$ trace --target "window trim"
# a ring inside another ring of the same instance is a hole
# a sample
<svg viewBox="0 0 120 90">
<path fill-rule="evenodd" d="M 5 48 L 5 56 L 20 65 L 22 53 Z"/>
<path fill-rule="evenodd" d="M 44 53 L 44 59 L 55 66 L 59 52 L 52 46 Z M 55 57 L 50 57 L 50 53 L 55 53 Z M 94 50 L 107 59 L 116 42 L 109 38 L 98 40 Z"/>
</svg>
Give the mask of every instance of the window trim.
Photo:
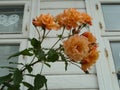
<svg viewBox="0 0 120 90">
<path fill-rule="evenodd" d="M 108 57 L 105 58 L 108 60 L 109 69 L 110 67 L 111 76 L 113 83 L 112 81 L 114 88 L 114 90 L 119 90 L 120 88 L 118 82 L 118 80 L 116 74 L 117 72 L 115 70 L 115 66 L 112 53 L 112 50 L 110 46 L 110 42 L 113 41 L 120 41 L 120 37 L 104 37 L 103 40 L 104 40 L 104 44 L 108 54 Z"/>
<path fill-rule="evenodd" d="M 115 1 L 111 0 L 98 0 L 100 1 L 96 4 L 99 6 L 98 15 L 99 19 L 100 17 L 99 22 L 99 28 L 101 23 L 102 27 L 103 28 L 100 28 L 101 35 L 104 36 L 109 36 L 114 35 L 115 36 L 120 35 L 120 28 L 118 32 L 118 30 L 116 31 L 117 30 L 113 31 L 108 32 L 110 31 L 104 31 L 106 30 L 105 25 L 104 17 L 102 9 L 102 5 L 100 4 L 109 4 L 107 3 L 113 4 L 120 3 L 120 1 L 116 0 Z"/>
<path fill-rule="evenodd" d="M 19 44 L 20 46 L 19 51 L 26 49 L 28 45 L 27 46 L 28 43 L 26 39 L 18 39 L 20 40 L 16 39 L 0 39 L 0 44 L 9 44 L 7 45 L 12 44 Z M 18 63 L 27 63 L 27 57 L 23 56 L 19 56 L 18 59 Z M 20 90 L 25 90 L 25 88 L 22 84 L 20 88 L 22 89 Z M 21 68 L 20 64 L 19 66 L 16 67 Z M 26 77 L 23 79 L 26 80 Z M 25 71 L 25 73 L 26 73 L 26 72 Z"/>
<path fill-rule="evenodd" d="M 20 40 L 16 39 L 1 39 L 0 42 L 0 44 L 7 44 L 5 45 L 9 44 L 7 45 L 12 44 L 19 44 L 20 46 L 19 51 L 20 51 L 26 48 L 27 46 L 27 40 L 25 39 L 18 39 Z M 19 56 L 18 61 L 18 62 L 22 63 L 20 62 L 24 62 L 25 64 L 24 60 L 25 62 L 26 58 L 22 56 Z"/>
<path fill-rule="evenodd" d="M 24 5 L 24 9 L 23 13 L 24 13 L 23 17 L 23 21 L 22 24 L 23 22 L 22 27 L 22 33 L 18 34 L 7 33 L 3 34 L 5 33 L 0 33 L 0 38 L 27 38 L 28 37 L 29 25 L 30 11 L 29 3 L 30 4 L 28 1 L 0 1 L 0 5 L 4 6 L 5 5 Z"/>
<path fill-rule="evenodd" d="M 111 75 L 111 71 L 109 66 L 108 61 L 105 56 L 106 52 L 105 54 L 105 47 L 102 36 L 104 35 L 103 32 L 105 28 L 104 29 L 104 24 L 101 12 L 102 10 L 101 11 L 101 6 L 99 0 L 86 0 L 87 4 L 88 4 L 87 9 L 89 10 L 87 10 L 91 16 L 92 18 L 93 16 L 93 24 L 91 28 L 90 26 L 90 31 L 96 36 L 99 47 L 98 50 L 99 48 L 100 54 L 99 59 L 96 64 L 97 77 L 98 77 L 99 90 L 120 90 L 116 88 L 118 87 L 114 87 Z M 102 24 L 102 29 L 100 26 L 101 22 Z M 107 34 L 109 35 L 108 32 Z"/>
</svg>

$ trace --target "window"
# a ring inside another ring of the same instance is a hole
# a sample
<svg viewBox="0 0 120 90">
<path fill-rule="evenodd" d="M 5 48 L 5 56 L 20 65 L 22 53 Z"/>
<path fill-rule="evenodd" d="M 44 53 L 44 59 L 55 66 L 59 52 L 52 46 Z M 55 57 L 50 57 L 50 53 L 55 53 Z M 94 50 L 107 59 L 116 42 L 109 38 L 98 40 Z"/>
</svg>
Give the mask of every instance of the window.
<svg viewBox="0 0 120 90">
<path fill-rule="evenodd" d="M 120 10 L 120 4 L 118 3 L 102 3 L 101 5 L 103 13 L 103 16 L 105 24 L 105 31 L 108 32 L 119 32 L 120 31 L 120 27 L 119 22 L 120 24 L 119 20 L 120 22 L 119 18 L 120 19 L 119 17 L 120 13 L 119 8 Z M 109 44 L 111 48 L 111 52 L 113 53 L 111 53 L 113 57 L 115 69 L 116 74 L 117 72 L 118 71 L 120 67 L 119 66 L 120 62 L 119 57 L 119 47 L 120 49 L 119 44 L 120 44 L 119 41 L 116 40 L 115 42 L 108 42 L 111 44 Z M 115 36 L 111 35 L 110 35 L 111 38 Z M 107 37 L 107 35 L 103 36 L 106 37 Z"/>
<path fill-rule="evenodd" d="M 28 1 L 0 1 L 0 35 L 1 33 L 0 38 L 24 38 L 26 38 L 28 35 L 28 31 L 29 25 L 28 27 L 29 17 L 29 5 Z"/>
<path fill-rule="evenodd" d="M 112 4 L 111 2 L 110 4 L 108 3 L 105 4 L 104 2 L 102 5 L 102 9 L 105 23 L 106 31 L 115 31 L 113 32 L 118 31 L 120 31 L 120 27 L 119 22 L 120 24 L 120 17 L 119 19 L 120 14 L 119 9 L 120 11 L 120 4 L 118 3 Z"/>
<path fill-rule="evenodd" d="M 1 66 L 0 64 L 1 68 L 3 66 L 10 66 L 11 68 L 11 66 L 16 67 L 16 65 L 11 65 L 13 64 L 9 65 L 9 64 L 7 59 L 9 55 L 10 56 L 12 51 L 12 53 L 14 53 L 19 51 L 19 45 L 15 44 L 10 44 L 12 45 L 8 44 L 10 45 L 6 44 L 1 44 L 0 47 L 0 51 L 3 51 L 1 52 L 0 53 L 0 60 Z M 0 69 L 0 73 L 1 71 L 0 76 L 6 75 L 9 73 L 4 69 Z M 9 61 L 14 62 L 18 62 L 17 59 L 18 61 L 18 57 L 14 57 L 16 58 L 12 58 L 11 60 L 8 61 L 11 62 Z"/>
<path fill-rule="evenodd" d="M 24 59 L 26 59 L 22 57 L 22 56 L 18 58 L 19 57 L 10 58 L 12 59 L 8 60 L 8 57 L 13 54 L 19 51 L 20 50 L 24 49 L 25 47 L 26 49 L 27 41 L 25 40 L 19 39 L 19 41 L 16 39 L 9 39 L 11 40 L 7 39 L 3 39 L 5 40 L 0 40 L 0 52 L 1 50 L 0 55 L 0 64 L 1 62 L 0 67 L 5 66 L 11 66 L 18 67 L 14 64 L 9 64 L 9 62 L 17 62 L 15 63 L 20 62 L 20 63 L 24 62 L 25 64 Z M 8 73 L 7 69 L 0 69 L 0 73 L 1 71 L 0 76 L 7 75 Z"/>
<path fill-rule="evenodd" d="M 115 42 L 111 41 L 110 44 L 111 48 L 114 61 L 116 73 L 118 73 L 120 70 L 120 41 L 113 41 Z M 118 76 L 119 86 L 120 84 L 120 77 Z"/>
<path fill-rule="evenodd" d="M 19 1 L 12 0 L 6 1 L 8 0 L 3 0 L 5 1 L 0 1 L 0 52 L 1 50 L 0 55 L 0 67 L 4 66 L 8 66 L 21 67 L 19 64 L 18 66 L 15 64 L 9 64 L 9 62 L 13 62 L 26 63 L 25 57 L 21 56 L 12 58 L 8 61 L 7 60 L 8 57 L 13 54 L 26 48 L 27 46 L 27 38 L 29 37 L 28 34 L 28 28 L 29 28 L 28 24 L 30 15 L 29 12 L 30 14 L 29 8 L 29 4 L 30 4 L 28 0 L 24 1 L 18 0 Z M 8 74 L 8 73 L 7 69 L 0 69 L 0 76 L 2 76 Z"/>
<path fill-rule="evenodd" d="M 116 76 L 118 76 L 118 72 L 120 67 L 119 65 L 120 63 L 119 56 L 119 52 L 120 48 L 119 47 L 120 41 L 120 37 L 114 37 L 110 36 L 112 37 L 104 37 L 103 41 L 104 39 L 104 44 L 107 51 L 108 57 L 107 55 L 106 59 L 108 62 L 109 70 L 111 73 L 111 77 L 113 85 L 115 90 L 119 90 L 120 86 L 119 88 L 120 82 L 119 77 Z"/>
<path fill-rule="evenodd" d="M 23 16 L 24 6 L 19 5 L 21 6 L 8 6 L 4 5 L 6 6 L 0 6 L 0 32 L 3 33 L 22 33 L 22 26 Z"/>
<path fill-rule="evenodd" d="M 101 71 L 104 81 L 104 85 L 102 85 L 106 88 L 100 90 L 107 90 L 109 88 L 109 89 L 110 90 L 120 90 L 119 81 L 119 79 L 117 73 L 119 69 L 119 62 L 120 64 L 119 56 L 119 52 L 120 36 L 120 27 L 119 23 L 120 19 L 119 17 L 120 13 L 119 8 L 120 10 L 120 1 L 118 0 L 99 0 L 94 2 L 94 0 L 93 1 L 95 8 L 92 10 L 95 12 L 91 14 L 94 16 L 95 23 L 93 24 L 97 25 L 94 27 L 98 30 L 94 32 L 98 35 L 98 39 L 100 47 L 101 53 L 103 52 L 103 53 L 102 57 L 100 58 L 103 59 L 100 63 Z M 102 58 L 103 57 L 105 57 L 106 58 Z M 109 86 L 110 86 L 111 86 L 110 89 Z M 99 71 L 98 74 L 99 76 Z"/>
</svg>

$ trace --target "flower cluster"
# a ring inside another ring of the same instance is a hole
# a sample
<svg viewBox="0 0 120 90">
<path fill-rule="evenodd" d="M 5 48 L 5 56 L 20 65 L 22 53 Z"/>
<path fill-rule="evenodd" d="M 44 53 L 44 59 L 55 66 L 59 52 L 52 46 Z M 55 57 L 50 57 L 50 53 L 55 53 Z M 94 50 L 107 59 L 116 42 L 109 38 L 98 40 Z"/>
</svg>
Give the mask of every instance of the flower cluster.
<svg viewBox="0 0 120 90">
<path fill-rule="evenodd" d="M 92 18 L 86 13 L 77 11 L 76 9 L 71 8 L 69 9 L 64 10 L 64 12 L 54 17 L 49 14 L 43 14 L 38 17 L 35 17 L 37 18 L 33 20 L 33 25 L 36 27 L 41 27 L 50 30 L 59 30 L 63 27 L 70 31 L 72 31 L 72 34 L 68 36 L 67 40 L 64 40 L 63 43 L 64 53 L 69 57 L 71 61 L 78 62 L 80 62 L 82 66 L 82 70 L 87 71 L 90 67 L 91 66 L 97 61 L 99 54 L 99 52 L 97 50 L 96 38 L 94 37 L 92 33 L 88 32 L 85 32 L 80 35 L 79 34 L 80 30 L 82 30 L 82 28 L 87 26 L 88 25 L 92 25 Z"/>
<path fill-rule="evenodd" d="M 67 70 L 68 63 L 71 63 L 77 66 L 83 70 L 84 72 L 88 73 L 89 68 L 94 64 L 95 64 L 99 56 L 99 52 L 97 49 L 98 45 L 97 45 L 95 36 L 91 33 L 87 31 L 88 32 L 83 31 L 85 32 L 81 31 L 88 26 L 92 25 L 92 18 L 87 14 L 86 13 L 77 11 L 77 10 L 72 8 L 68 9 L 65 9 L 63 13 L 59 14 L 54 17 L 52 15 L 48 14 L 42 14 L 34 19 L 33 20 L 32 22 L 39 37 L 30 39 L 29 40 L 31 44 L 31 46 L 10 56 L 9 59 L 13 57 L 20 56 L 18 55 L 28 56 L 32 58 L 30 62 L 31 63 L 11 63 L 20 65 L 21 68 L 15 68 L 8 66 L 7 67 L 5 66 L 1 68 L 6 68 L 10 70 L 8 71 L 12 71 L 7 75 L 0 77 L 0 90 L 3 90 L 7 88 L 7 90 L 20 90 L 21 85 L 23 85 L 29 89 L 27 90 L 39 90 L 44 87 L 48 90 L 47 85 L 47 80 L 46 76 L 42 74 L 42 72 L 44 65 L 51 67 L 50 63 L 48 62 L 53 62 L 53 63 L 60 60 L 64 62 L 65 62 L 65 70 Z M 48 35 L 51 30 L 62 30 L 62 32 L 57 35 L 58 40 L 53 42 L 52 46 L 49 48 L 47 48 L 43 47 L 43 43 L 46 38 L 48 38 Z M 41 63 L 41 67 L 39 73 L 37 74 L 32 73 L 33 69 L 33 66 L 38 63 Z M 24 76 L 28 76 L 33 78 L 33 84 L 29 83 L 24 80 Z M 29 72 L 26 75 L 25 71 Z M 59 46 L 58 43 L 58 42 L 61 42 Z M 67 36 L 66 33 L 63 32 L 67 32 Z M 58 47 L 54 47 L 56 46 L 56 44 Z M 63 31 L 62 29 L 63 27 Z"/>
</svg>

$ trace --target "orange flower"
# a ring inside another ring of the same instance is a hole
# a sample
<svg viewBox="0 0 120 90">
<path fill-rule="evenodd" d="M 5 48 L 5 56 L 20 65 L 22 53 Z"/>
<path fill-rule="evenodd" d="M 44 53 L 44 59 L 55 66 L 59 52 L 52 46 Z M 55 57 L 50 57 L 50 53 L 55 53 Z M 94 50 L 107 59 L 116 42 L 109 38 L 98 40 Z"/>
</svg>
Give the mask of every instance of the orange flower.
<svg viewBox="0 0 120 90">
<path fill-rule="evenodd" d="M 82 35 L 86 37 L 87 39 L 88 37 L 88 41 L 92 43 L 95 43 L 96 42 L 96 38 L 94 37 L 92 33 L 88 32 L 84 32 Z"/>
<path fill-rule="evenodd" d="M 41 15 L 38 17 L 37 16 L 35 20 L 34 18 L 32 22 L 34 26 L 42 26 Z"/>
<path fill-rule="evenodd" d="M 53 17 L 49 14 L 41 14 L 40 16 L 35 19 L 34 19 L 32 23 L 34 24 L 32 25 L 39 26 L 45 28 L 49 30 L 54 29 L 56 30 L 59 29 L 60 26 L 55 22 Z"/>
<path fill-rule="evenodd" d="M 80 23 L 92 25 L 92 20 L 91 22 L 92 18 L 86 13 L 81 13 L 81 17 L 83 18 L 80 19 Z"/>
<path fill-rule="evenodd" d="M 95 64 L 98 59 L 99 55 L 99 53 L 96 48 L 97 47 L 93 47 L 92 51 L 91 49 L 89 55 L 81 61 L 82 69 L 83 71 L 87 71 L 87 69 L 88 69 L 94 64 Z"/>
<path fill-rule="evenodd" d="M 76 9 L 71 8 L 69 9 L 64 10 L 64 12 L 63 13 L 56 16 L 56 19 L 61 26 L 65 26 L 67 30 L 70 30 L 72 28 L 76 28 L 78 26 L 78 22 L 80 17 L 79 18 L 80 14 Z"/>
<path fill-rule="evenodd" d="M 84 13 L 81 13 L 76 10 L 77 9 L 72 8 L 64 10 L 64 12 L 63 13 L 56 16 L 56 19 L 61 26 L 65 26 L 67 30 L 69 30 L 73 28 L 75 28 L 80 25 L 85 24 L 87 24 L 92 25 L 91 18 L 88 14 Z"/>
<path fill-rule="evenodd" d="M 76 35 L 72 36 L 63 42 L 63 47 L 66 54 L 71 60 L 76 61 L 80 61 L 87 56 L 88 56 L 89 52 L 88 54 L 89 50 L 89 47 L 88 46 L 89 42 L 88 41 L 85 37 L 81 36 L 77 35 L 79 34 L 74 34 Z"/>
</svg>

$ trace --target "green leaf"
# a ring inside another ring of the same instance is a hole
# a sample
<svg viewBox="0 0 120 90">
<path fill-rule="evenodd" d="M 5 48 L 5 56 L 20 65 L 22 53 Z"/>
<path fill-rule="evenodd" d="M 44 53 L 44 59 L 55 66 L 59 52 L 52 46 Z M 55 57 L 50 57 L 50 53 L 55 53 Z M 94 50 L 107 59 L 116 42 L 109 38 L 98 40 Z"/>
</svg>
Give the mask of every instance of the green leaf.
<svg viewBox="0 0 120 90">
<path fill-rule="evenodd" d="M 47 82 L 47 80 L 45 76 L 38 74 L 37 74 L 34 80 L 34 90 L 38 90 L 42 88 Z"/>
<path fill-rule="evenodd" d="M 42 43 L 35 38 L 32 39 L 29 39 L 31 43 L 31 45 L 35 48 L 40 48 L 41 47 L 40 44 Z"/>
<path fill-rule="evenodd" d="M 59 35 L 56 37 L 61 38 L 62 38 L 62 35 Z"/>
<path fill-rule="evenodd" d="M 31 73 L 33 69 L 30 65 L 25 65 L 25 66 L 29 73 Z"/>
<path fill-rule="evenodd" d="M 9 59 L 13 57 L 15 57 L 21 55 L 32 56 L 33 55 L 30 51 L 32 50 L 30 49 L 27 49 L 23 50 L 14 54 L 7 58 Z"/>
<path fill-rule="evenodd" d="M 15 86 L 17 85 L 10 85 L 10 87 L 9 85 L 7 90 L 20 90 L 20 85 Z"/>
<path fill-rule="evenodd" d="M 33 88 L 33 86 L 27 82 L 22 82 L 22 84 L 32 90 Z"/>
<path fill-rule="evenodd" d="M 46 59 L 45 54 L 45 53 L 42 49 L 38 49 L 37 54 L 36 52 L 36 57 L 40 60 L 45 60 Z"/>
<path fill-rule="evenodd" d="M 67 61 L 65 57 L 62 53 L 59 53 L 61 57 L 62 61 L 66 62 L 65 63 L 65 70 L 67 71 L 68 62 Z"/>
<path fill-rule="evenodd" d="M 21 71 L 18 69 L 16 69 L 14 73 L 13 78 L 14 85 L 16 85 L 16 86 L 20 84 L 22 82 L 23 78 L 22 71 Z"/>
<path fill-rule="evenodd" d="M 8 81 L 11 80 L 12 74 L 10 72 L 9 74 L 4 76 L 0 77 L 0 85 L 3 83 Z"/>
<path fill-rule="evenodd" d="M 54 62 L 58 60 L 59 59 L 59 55 L 58 54 L 54 49 L 50 49 L 48 53 L 47 60 L 49 62 Z"/>
</svg>

